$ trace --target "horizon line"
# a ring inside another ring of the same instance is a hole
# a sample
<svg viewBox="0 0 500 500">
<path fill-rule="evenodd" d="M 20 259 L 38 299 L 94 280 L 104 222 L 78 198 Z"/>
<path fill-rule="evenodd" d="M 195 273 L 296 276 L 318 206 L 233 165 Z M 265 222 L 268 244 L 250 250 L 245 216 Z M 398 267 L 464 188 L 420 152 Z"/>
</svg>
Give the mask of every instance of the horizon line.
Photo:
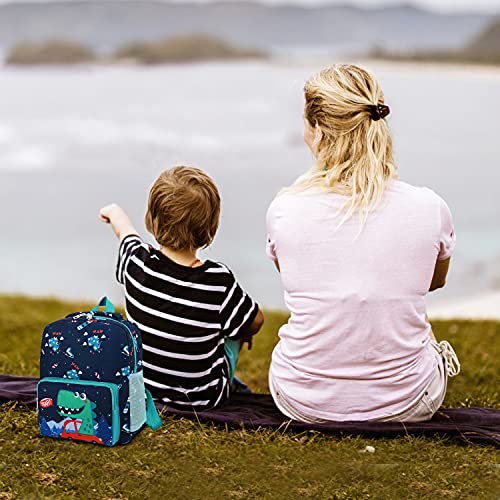
<svg viewBox="0 0 500 500">
<path fill-rule="evenodd" d="M 475 6 L 454 8 L 438 7 L 421 3 L 417 0 L 402 1 L 398 2 L 383 1 L 378 5 L 364 5 L 361 0 L 355 0 L 349 2 L 345 0 L 338 2 L 330 0 L 315 0 L 311 3 L 306 4 L 299 0 L 177 0 L 98 0 L 100 2 L 104 1 L 112 3 L 158 3 L 180 5 L 203 6 L 213 4 L 233 4 L 240 3 L 275 8 L 298 7 L 308 10 L 315 10 L 329 7 L 348 8 L 370 11 L 403 8 L 412 8 L 419 11 L 445 15 L 490 15 L 494 17 L 500 15 L 500 8 L 493 6 Z M 56 4 L 91 3 L 97 0 L 0 0 L 0 6 L 10 5 Z"/>
</svg>

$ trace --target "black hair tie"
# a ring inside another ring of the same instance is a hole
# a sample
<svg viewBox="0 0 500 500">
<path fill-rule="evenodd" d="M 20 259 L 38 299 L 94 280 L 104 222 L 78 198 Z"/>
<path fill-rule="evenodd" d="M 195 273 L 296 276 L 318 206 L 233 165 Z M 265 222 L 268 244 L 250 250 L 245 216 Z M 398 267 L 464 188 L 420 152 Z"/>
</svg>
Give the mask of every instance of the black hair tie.
<svg viewBox="0 0 500 500">
<path fill-rule="evenodd" d="M 381 104 L 377 105 L 369 105 L 369 109 L 370 115 L 372 120 L 377 121 L 386 117 L 390 112 L 390 108 L 386 105 Z"/>
</svg>

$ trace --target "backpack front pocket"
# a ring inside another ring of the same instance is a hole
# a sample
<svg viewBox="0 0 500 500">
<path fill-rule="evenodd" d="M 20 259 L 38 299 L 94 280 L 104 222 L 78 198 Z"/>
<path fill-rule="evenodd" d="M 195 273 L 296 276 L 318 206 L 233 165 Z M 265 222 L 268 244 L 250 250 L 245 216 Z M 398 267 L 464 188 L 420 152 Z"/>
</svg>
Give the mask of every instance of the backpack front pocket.
<svg viewBox="0 0 500 500">
<path fill-rule="evenodd" d="M 37 387 L 37 399 L 38 419 L 41 435 L 49 437 L 74 440 L 111 446 L 118 441 L 120 434 L 119 388 L 116 384 L 104 382 L 79 380 L 70 380 L 63 378 L 47 377 L 40 380 Z"/>
</svg>

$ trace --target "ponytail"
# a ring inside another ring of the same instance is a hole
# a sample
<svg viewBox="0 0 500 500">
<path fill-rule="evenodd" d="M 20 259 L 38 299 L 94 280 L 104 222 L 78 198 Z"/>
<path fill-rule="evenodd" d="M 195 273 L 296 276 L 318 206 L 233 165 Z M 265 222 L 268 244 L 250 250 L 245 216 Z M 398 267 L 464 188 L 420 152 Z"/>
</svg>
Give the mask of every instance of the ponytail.
<svg viewBox="0 0 500 500">
<path fill-rule="evenodd" d="M 390 110 L 384 103 L 384 96 L 378 83 L 371 73 L 355 65 L 335 65 L 311 77 L 305 84 L 305 118 L 315 130 L 316 136 L 312 149 L 316 160 L 313 167 L 282 192 L 298 192 L 317 190 L 337 193 L 349 197 L 339 210 L 343 213 L 342 224 L 358 211 L 362 224 L 366 221 L 368 214 L 378 206 L 390 179 L 397 177 L 397 170 L 394 164 L 392 140 L 385 118 Z"/>
</svg>

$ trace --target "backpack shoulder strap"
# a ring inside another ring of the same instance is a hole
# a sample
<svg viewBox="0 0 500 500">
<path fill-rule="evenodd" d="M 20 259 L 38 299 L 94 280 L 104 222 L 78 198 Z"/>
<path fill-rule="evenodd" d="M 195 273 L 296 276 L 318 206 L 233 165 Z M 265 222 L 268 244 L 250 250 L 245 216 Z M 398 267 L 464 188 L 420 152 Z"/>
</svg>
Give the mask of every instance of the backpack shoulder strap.
<svg viewBox="0 0 500 500">
<path fill-rule="evenodd" d="M 146 418 L 146 423 L 152 430 L 156 430 L 162 425 L 162 421 L 155 406 L 152 396 L 149 390 L 145 389 L 147 399 Z"/>
</svg>

